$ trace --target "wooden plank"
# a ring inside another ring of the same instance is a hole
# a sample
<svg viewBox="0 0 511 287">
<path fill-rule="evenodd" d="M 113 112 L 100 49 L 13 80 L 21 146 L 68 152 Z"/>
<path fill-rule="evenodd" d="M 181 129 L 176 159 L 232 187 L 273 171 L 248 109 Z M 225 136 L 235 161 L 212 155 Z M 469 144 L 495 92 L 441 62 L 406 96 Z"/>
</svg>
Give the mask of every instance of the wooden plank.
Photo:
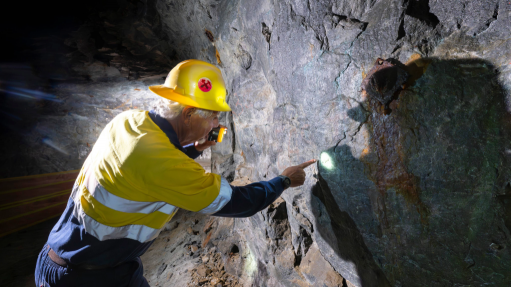
<svg viewBox="0 0 511 287">
<path fill-rule="evenodd" d="M 70 171 L 4 179 L 0 179 L 0 237 L 25 228 L 55 217 L 60 215 L 65 208 L 74 183 L 79 173 L 79 169 Z"/>
<path fill-rule="evenodd" d="M 4 222 L 0 222 L 0 237 L 23 229 L 36 224 L 55 217 L 61 215 L 67 205 L 67 201 L 47 208 L 42 210 L 37 211 L 28 215 Z"/>
<path fill-rule="evenodd" d="M 79 169 L 70 171 L 55 173 L 37 175 L 22 177 L 0 179 L 0 194 L 7 193 L 20 190 L 28 189 L 40 186 L 44 186 L 49 185 L 60 182 L 67 181 L 74 181 L 77 177 L 79 173 Z"/>
<path fill-rule="evenodd" d="M 42 200 L 38 200 L 8 207 L 0 209 L 0 223 L 3 222 L 12 220 L 17 217 L 26 216 L 39 210 L 41 210 L 49 206 L 56 205 L 54 204 L 65 202 L 69 199 L 70 192 L 66 192 Z"/>
<path fill-rule="evenodd" d="M 70 182 L 65 182 L 47 186 L 32 189 L 13 192 L 8 194 L 2 195 L 2 201 L 0 204 L 0 208 L 13 204 L 25 201 L 33 200 L 34 199 L 41 198 L 57 193 L 66 191 L 71 190 L 74 184 L 74 181 L 68 181 Z"/>
</svg>

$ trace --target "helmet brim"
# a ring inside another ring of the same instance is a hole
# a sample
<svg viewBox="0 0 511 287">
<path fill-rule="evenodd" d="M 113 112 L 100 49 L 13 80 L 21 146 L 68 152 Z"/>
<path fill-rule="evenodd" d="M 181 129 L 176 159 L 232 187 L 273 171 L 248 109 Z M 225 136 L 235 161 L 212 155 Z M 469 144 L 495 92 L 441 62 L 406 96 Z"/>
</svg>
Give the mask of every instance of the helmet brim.
<svg viewBox="0 0 511 287">
<path fill-rule="evenodd" d="M 191 106 L 203 109 L 215 111 L 225 112 L 232 111 L 228 104 L 224 101 L 221 103 L 211 100 L 194 97 L 188 96 L 184 96 L 174 91 L 174 89 L 168 87 L 163 85 L 157 85 L 153 86 L 149 86 L 149 90 L 157 95 L 162 97 L 182 104 L 187 106 Z"/>
</svg>

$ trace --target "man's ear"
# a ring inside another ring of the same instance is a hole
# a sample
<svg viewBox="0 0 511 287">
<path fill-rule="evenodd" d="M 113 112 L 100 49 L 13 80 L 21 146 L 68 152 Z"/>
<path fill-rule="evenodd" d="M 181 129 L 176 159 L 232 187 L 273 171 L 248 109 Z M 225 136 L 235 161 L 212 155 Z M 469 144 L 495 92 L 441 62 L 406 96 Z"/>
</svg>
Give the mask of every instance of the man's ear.
<svg viewBox="0 0 511 287">
<path fill-rule="evenodd" d="M 194 107 L 188 106 L 184 108 L 182 112 L 183 120 L 186 125 L 188 125 L 190 124 L 190 120 L 192 115 L 195 111 L 197 109 Z"/>
</svg>

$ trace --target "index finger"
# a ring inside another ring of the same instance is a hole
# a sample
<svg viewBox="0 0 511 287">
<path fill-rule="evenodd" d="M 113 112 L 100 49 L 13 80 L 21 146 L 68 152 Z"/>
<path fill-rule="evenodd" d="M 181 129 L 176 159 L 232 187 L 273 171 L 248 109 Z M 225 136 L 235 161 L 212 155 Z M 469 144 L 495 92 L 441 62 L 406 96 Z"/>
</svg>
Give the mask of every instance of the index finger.
<svg viewBox="0 0 511 287">
<path fill-rule="evenodd" d="M 304 169 L 309 166 L 316 162 L 316 159 L 311 159 L 313 160 L 310 160 L 301 164 L 297 165 L 297 167 L 299 167 L 303 169 Z"/>
</svg>

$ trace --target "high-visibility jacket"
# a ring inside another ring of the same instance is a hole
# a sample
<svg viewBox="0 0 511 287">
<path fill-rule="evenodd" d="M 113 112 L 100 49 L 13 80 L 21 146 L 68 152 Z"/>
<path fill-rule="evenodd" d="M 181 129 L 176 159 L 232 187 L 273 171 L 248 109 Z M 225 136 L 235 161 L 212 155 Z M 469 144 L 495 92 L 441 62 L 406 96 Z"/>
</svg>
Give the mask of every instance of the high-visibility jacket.
<svg viewBox="0 0 511 287">
<path fill-rule="evenodd" d="M 242 187 L 231 187 L 227 180 L 216 174 L 208 173 L 193 159 L 201 154 L 194 147 L 184 148 L 180 145 L 177 136 L 169 122 L 153 113 L 139 110 L 132 110 L 119 114 L 105 127 L 84 164 L 77 179 L 65 211 L 51 232 L 48 241 L 49 246 L 71 266 L 91 268 L 114 266 L 133 259 L 143 254 L 152 243 L 163 227 L 169 221 L 179 208 L 218 216 L 241 217 L 250 216 L 270 205 L 283 191 L 282 180 L 278 177 L 271 180 L 256 183 Z"/>
</svg>

